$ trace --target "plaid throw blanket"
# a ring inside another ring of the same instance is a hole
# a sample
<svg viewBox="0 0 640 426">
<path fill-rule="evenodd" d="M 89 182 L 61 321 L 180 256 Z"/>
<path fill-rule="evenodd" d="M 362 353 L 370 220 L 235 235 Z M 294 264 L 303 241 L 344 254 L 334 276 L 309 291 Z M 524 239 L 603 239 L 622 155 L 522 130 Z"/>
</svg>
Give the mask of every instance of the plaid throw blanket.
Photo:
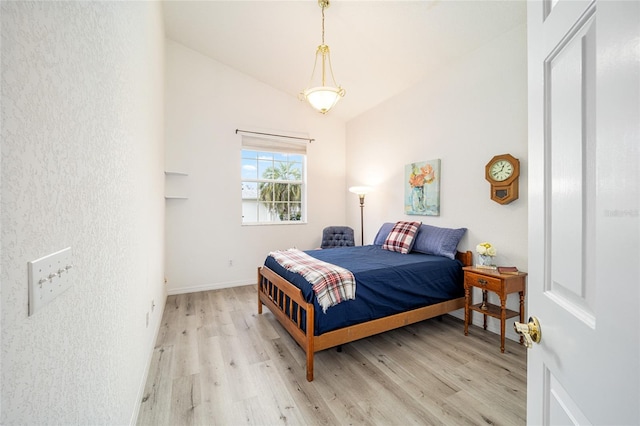
<svg viewBox="0 0 640 426">
<path fill-rule="evenodd" d="M 285 251 L 276 251 L 269 254 L 281 265 L 288 270 L 302 275 L 305 279 L 311 283 L 319 303 L 325 314 L 328 308 L 337 304 L 344 300 L 354 299 L 356 287 L 355 279 L 352 273 L 347 269 L 316 259 L 301 251 L 296 249 L 290 249 Z"/>
</svg>

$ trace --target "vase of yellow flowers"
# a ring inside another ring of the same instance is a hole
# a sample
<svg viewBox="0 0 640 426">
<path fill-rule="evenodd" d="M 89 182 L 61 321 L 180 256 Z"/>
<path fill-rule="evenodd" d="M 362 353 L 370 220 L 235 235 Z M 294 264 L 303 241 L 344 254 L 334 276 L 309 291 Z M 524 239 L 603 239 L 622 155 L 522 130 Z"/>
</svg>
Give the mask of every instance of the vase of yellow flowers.
<svg viewBox="0 0 640 426">
<path fill-rule="evenodd" d="M 495 248 L 488 242 L 482 242 L 476 246 L 476 251 L 478 254 L 478 265 L 487 267 L 494 266 L 493 262 L 493 258 L 497 253 Z"/>
</svg>

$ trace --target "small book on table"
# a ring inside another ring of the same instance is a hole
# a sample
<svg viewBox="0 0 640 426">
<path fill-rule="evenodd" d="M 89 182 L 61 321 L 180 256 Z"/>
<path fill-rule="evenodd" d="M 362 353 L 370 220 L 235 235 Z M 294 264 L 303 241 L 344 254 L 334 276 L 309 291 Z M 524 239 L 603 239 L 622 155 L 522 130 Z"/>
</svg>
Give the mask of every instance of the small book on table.
<svg viewBox="0 0 640 426">
<path fill-rule="evenodd" d="M 510 275 L 515 275 L 519 274 L 519 272 L 517 268 L 513 266 L 498 266 L 497 268 L 497 272 L 501 274 Z"/>
</svg>

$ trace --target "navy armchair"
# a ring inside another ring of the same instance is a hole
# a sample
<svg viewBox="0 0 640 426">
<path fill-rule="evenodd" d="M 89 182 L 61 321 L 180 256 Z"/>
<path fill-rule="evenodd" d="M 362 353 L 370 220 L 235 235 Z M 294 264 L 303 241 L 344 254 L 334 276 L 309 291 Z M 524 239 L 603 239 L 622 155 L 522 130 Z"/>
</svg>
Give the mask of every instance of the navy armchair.
<svg viewBox="0 0 640 426">
<path fill-rule="evenodd" d="M 323 249 L 328 248 L 355 246 L 354 235 L 354 231 L 351 227 L 345 226 L 330 226 L 323 229 L 321 248 Z"/>
</svg>

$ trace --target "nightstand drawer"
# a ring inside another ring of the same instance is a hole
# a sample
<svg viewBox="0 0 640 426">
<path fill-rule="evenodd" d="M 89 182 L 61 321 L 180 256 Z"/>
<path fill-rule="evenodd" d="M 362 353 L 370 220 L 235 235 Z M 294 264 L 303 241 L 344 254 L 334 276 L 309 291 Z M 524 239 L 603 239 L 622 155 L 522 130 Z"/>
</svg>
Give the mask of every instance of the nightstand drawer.
<svg viewBox="0 0 640 426">
<path fill-rule="evenodd" d="M 502 288 L 502 282 L 500 278 L 495 278 L 483 275 L 467 272 L 465 275 L 465 284 L 477 287 L 495 292 L 501 292 Z"/>
</svg>

